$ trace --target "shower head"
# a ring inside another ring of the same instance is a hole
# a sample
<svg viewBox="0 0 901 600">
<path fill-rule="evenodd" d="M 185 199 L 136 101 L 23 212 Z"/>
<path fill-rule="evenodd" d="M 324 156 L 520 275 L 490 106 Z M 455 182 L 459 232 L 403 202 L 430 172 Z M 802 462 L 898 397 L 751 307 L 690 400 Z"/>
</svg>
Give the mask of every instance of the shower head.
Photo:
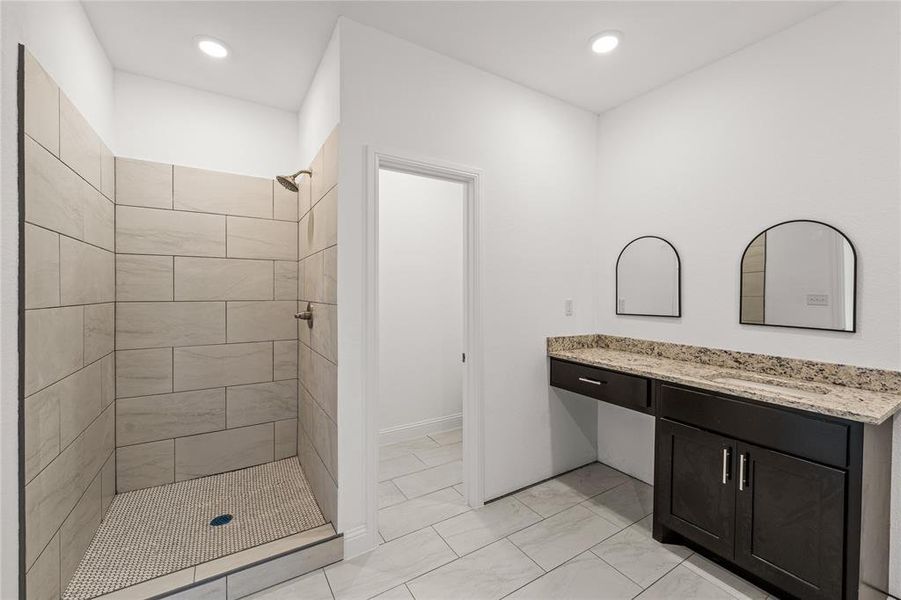
<svg viewBox="0 0 901 600">
<path fill-rule="evenodd" d="M 312 172 L 309 170 L 300 170 L 289 176 L 284 176 L 280 175 L 276 177 L 277 181 L 285 188 L 293 192 L 297 192 L 299 188 L 296 181 L 297 176 L 304 174 L 312 176 Z"/>
</svg>

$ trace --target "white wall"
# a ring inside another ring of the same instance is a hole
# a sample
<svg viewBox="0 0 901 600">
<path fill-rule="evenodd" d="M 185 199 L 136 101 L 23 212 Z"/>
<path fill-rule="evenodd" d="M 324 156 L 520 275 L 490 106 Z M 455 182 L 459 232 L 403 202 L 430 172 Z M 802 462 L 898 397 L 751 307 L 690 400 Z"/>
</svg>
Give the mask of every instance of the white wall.
<svg viewBox="0 0 901 600">
<path fill-rule="evenodd" d="M 463 348 L 463 251 L 465 190 L 462 184 L 385 170 L 381 170 L 379 176 L 379 431 L 399 433 L 413 425 L 444 424 L 445 429 L 457 422 L 462 410 L 463 374 L 461 355 Z"/>
<path fill-rule="evenodd" d="M 331 37 L 299 111 L 298 122 L 298 146 L 297 167 L 291 172 L 310 166 L 321 146 L 340 120 L 340 29 L 337 25 L 332 33 Z"/>
<path fill-rule="evenodd" d="M 117 70 L 115 74 L 115 100 L 116 154 L 120 156 L 263 177 L 296 172 L 298 118 L 296 113 Z"/>
<path fill-rule="evenodd" d="M 845 3 L 608 112 L 599 119 L 597 171 L 599 196 L 604 222 L 611 224 L 598 239 L 596 267 L 603 275 L 598 313 L 599 329 L 606 333 L 892 369 L 901 367 L 901 288 L 901 252 L 899 186 L 899 5 L 892 3 Z M 745 245 L 768 226 L 797 217 L 821 220 L 842 229 L 858 251 L 858 332 L 854 334 L 738 325 L 740 261 Z M 660 234 L 680 250 L 683 270 L 683 318 L 678 320 L 614 316 L 613 269 L 618 250 L 633 237 L 642 234 Z M 653 435 L 607 413 L 599 422 L 599 457 L 606 460 L 604 441 L 627 430 L 651 447 Z M 894 528 L 895 557 L 901 556 L 901 501 L 896 494 Z M 896 436 L 896 476 L 901 442 Z M 896 571 L 894 594 L 899 592 L 901 577 Z M 894 489 L 901 489 L 897 475 Z"/>
<path fill-rule="evenodd" d="M 340 185 L 338 225 L 341 248 L 339 255 L 339 434 L 340 474 L 339 527 L 345 531 L 364 523 L 361 366 L 362 262 L 365 145 L 374 145 L 416 157 L 428 157 L 481 169 L 484 175 L 482 265 L 485 372 L 483 391 L 484 408 L 485 493 L 489 499 L 596 458 L 596 401 L 550 390 L 547 384 L 546 336 L 593 330 L 597 266 L 590 261 L 599 224 L 594 190 L 595 115 L 373 29 L 341 19 L 341 104 Z M 564 317 L 564 299 L 574 299 L 575 315 Z"/>
</svg>

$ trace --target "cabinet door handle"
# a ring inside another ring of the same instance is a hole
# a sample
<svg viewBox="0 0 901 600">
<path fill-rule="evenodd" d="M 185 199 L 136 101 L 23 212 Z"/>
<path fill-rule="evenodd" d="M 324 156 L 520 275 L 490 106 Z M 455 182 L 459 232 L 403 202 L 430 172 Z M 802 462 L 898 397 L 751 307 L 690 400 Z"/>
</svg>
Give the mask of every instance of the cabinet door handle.
<svg viewBox="0 0 901 600">
<path fill-rule="evenodd" d="M 605 381 L 595 380 L 582 377 L 579 377 L 578 380 L 582 382 L 600 386 L 601 385 L 607 384 L 607 382 Z"/>
<path fill-rule="evenodd" d="M 730 460 L 730 455 L 731 453 L 729 448 L 723 448 L 722 478 L 722 483 L 726 485 L 731 476 L 729 472 Z"/>
<path fill-rule="evenodd" d="M 745 485 L 745 472 L 746 462 L 747 458 L 745 453 L 740 455 L 740 459 L 739 486 L 739 491 L 744 491 Z"/>
</svg>

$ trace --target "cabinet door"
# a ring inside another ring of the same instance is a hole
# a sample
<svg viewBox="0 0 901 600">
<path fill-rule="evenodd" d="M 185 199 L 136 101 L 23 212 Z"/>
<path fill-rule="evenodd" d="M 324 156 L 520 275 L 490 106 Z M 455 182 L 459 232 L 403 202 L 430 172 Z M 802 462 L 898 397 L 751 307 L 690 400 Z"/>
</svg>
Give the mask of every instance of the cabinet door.
<svg viewBox="0 0 901 600">
<path fill-rule="evenodd" d="M 735 562 L 798 597 L 824 599 L 842 599 L 843 581 L 846 478 L 845 472 L 805 460 L 754 446 L 740 443 L 738 447 L 739 457 L 739 488 L 737 492 Z"/>
<path fill-rule="evenodd" d="M 727 438 L 664 419 L 657 419 L 656 469 L 655 474 L 657 518 L 667 528 L 715 552 L 725 558 L 733 558 L 735 493 L 734 470 L 735 444 Z"/>
</svg>

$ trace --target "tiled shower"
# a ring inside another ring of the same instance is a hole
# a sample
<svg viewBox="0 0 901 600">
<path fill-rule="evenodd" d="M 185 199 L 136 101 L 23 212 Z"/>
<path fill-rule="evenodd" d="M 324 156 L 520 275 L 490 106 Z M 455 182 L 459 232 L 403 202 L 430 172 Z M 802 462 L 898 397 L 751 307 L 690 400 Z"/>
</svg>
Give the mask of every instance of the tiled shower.
<svg viewBox="0 0 901 600">
<path fill-rule="evenodd" d="M 25 394 L 24 405 L 25 539 L 27 598 L 93 597 L 65 591 L 77 570 L 93 569 L 84 555 L 96 556 L 110 539 L 108 515 L 161 512 L 160 504 L 177 497 L 205 506 L 230 507 L 196 495 L 215 489 L 222 497 L 248 497 L 259 490 L 228 488 L 234 486 L 300 490 L 297 504 L 335 523 L 337 501 L 337 130 L 327 139 L 295 194 L 270 179 L 115 157 L 28 51 L 24 52 L 25 315 Z M 230 571 L 224 565 L 206 567 L 213 586 Z M 314 315 L 313 328 L 294 318 L 309 302 Z M 200 581 L 199 569 L 192 568 L 192 579 L 173 579 L 172 589 Z M 301 461 L 295 488 L 277 478 L 294 477 L 290 461 Z M 208 558 L 250 548 L 226 544 L 229 550 L 197 553 Z M 154 507 L 115 511 L 142 498 Z M 252 528 L 254 545 L 274 540 L 259 538 L 259 528 Z M 300 535 L 299 527 L 290 525 L 276 531 Z M 293 510 L 294 498 L 271 511 Z M 100 585 L 98 595 L 117 588 Z M 233 515 L 239 528 L 245 515 Z M 188 543 L 213 543 L 188 537 Z M 140 522 L 115 525 L 138 528 Z"/>
</svg>

